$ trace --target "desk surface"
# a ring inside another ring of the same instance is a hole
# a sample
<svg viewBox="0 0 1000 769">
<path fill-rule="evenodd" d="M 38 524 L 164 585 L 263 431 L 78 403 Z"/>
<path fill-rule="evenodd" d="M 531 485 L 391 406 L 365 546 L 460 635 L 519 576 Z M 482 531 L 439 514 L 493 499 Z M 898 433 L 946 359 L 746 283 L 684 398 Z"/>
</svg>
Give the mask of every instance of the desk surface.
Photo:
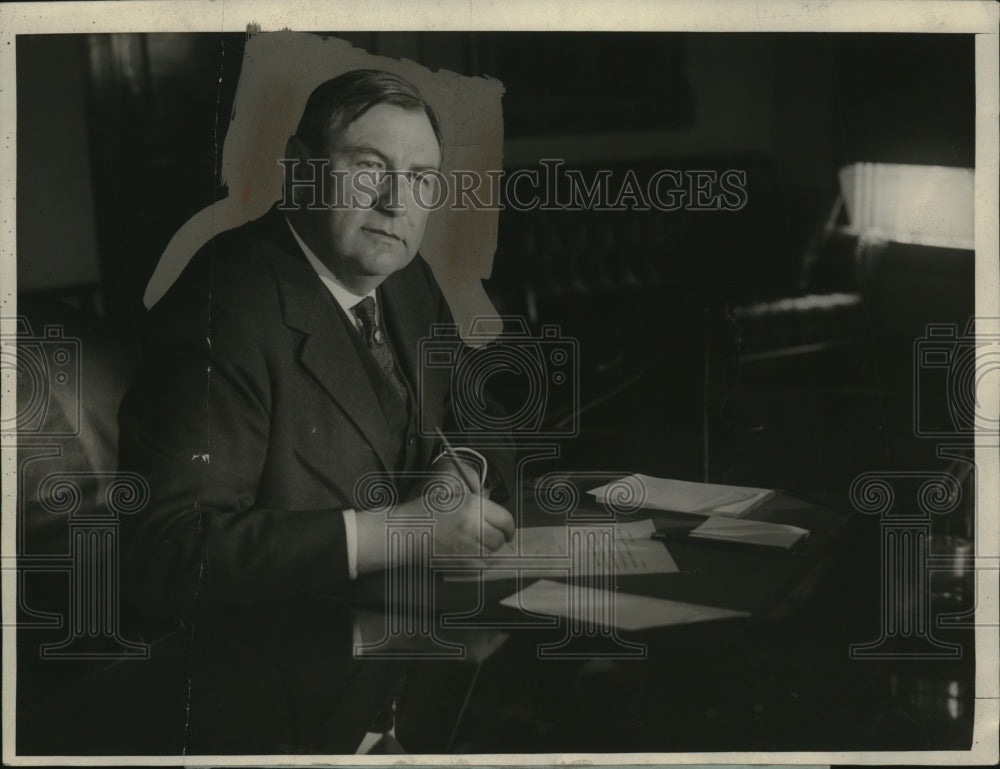
<svg viewBox="0 0 1000 769">
<path fill-rule="evenodd" d="M 848 659 L 849 644 L 874 640 L 878 629 L 879 530 L 876 522 L 780 493 L 747 517 L 802 526 L 812 532 L 800 552 L 730 547 L 697 541 L 668 543 L 681 573 L 619 578 L 620 590 L 748 611 L 752 617 L 618 634 L 621 639 L 645 646 L 643 657 L 604 657 L 608 639 L 578 639 L 582 657 L 540 658 L 540 645 L 558 643 L 566 635 L 567 621 L 512 628 L 516 614 L 498 604 L 518 588 L 514 582 L 436 584 L 436 620 L 465 611 L 465 622 L 446 628 L 472 647 L 492 651 L 481 664 L 452 660 L 411 659 L 406 688 L 399 703 L 397 733 L 411 752 L 535 752 L 755 750 L 958 749 L 971 739 L 973 648 L 970 630 L 940 631 L 967 651 L 961 659 L 931 666 L 905 662 L 859 663 Z M 353 660 L 352 618 L 364 604 L 384 613 L 385 579 L 362 580 L 352 598 L 319 596 L 185 629 L 170 645 L 153 647 L 150 661 L 122 663 L 20 716 L 18 741 L 24 753 L 199 754 L 193 725 L 200 717 L 213 738 L 226 737 L 222 752 L 345 752 L 365 729 L 363 699 L 393 684 L 385 661 Z M 528 495 L 519 511 L 522 525 L 554 525 L 553 516 L 541 514 Z M 294 706 L 302 709 L 302 733 L 277 731 L 276 720 Z M 659 528 L 694 526 L 691 515 L 649 512 Z M 24 654 L 36 653 L 41 634 L 21 632 Z M 299 741 L 309 728 L 329 736 L 320 746 Z M 294 687 L 298 702 L 285 695 Z"/>
<path fill-rule="evenodd" d="M 878 637 L 878 527 L 870 525 L 861 533 L 850 530 L 858 520 L 829 506 L 780 492 L 745 517 L 806 527 L 811 534 L 799 550 L 729 547 L 696 540 L 666 543 L 681 572 L 674 574 L 617 577 L 620 591 L 748 611 L 751 617 L 616 633 L 614 638 L 643 648 L 642 656 L 616 655 L 615 639 L 574 637 L 562 649 L 570 654 L 542 657 L 541 647 L 558 647 L 567 639 L 570 622 L 561 618 L 554 627 L 515 627 L 519 614 L 498 604 L 520 587 L 512 580 L 479 585 L 438 583 L 434 607 L 444 615 L 465 616 L 466 628 L 510 634 L 506 643 L 480 666 L 429 661 L 413 667 L 398 733 L 414 752 L 665 752 L 731 750 L 845 750 L 959 748 L 969 745 L 972 708 L 971 683 L 974 668 L 970 631 L 954 630 L 948 640 L 964 643 L 965 658 L 926 666 L 907 660 L 870 664 L 849 659 L 849 645 Z M 659 530 L 693 528 L 702 517 L 642 510 L 623 519 L 651 518 Z M 526 496 L 521 525 L 554 525 Z M 451 715 L 437 722 L 427 714 L 446 711 Z"/>
<path fill-rule="evenodd" d="M 849 518 L 833 508 L 780 492 L 743 516 L 748 519 L 796 525 L 811 532 L 793 551 L 769 547 L 755 547 L 694 539 L 674 540 L 664 543 L 680 570 L 676 574 L 616 575 L 618 591 L 749 612 L 754 615 L 780 608 L 780 599 L 795 587 L 796 577 L 822 566 L 825 554 Z M 509 579 L 494 579 L 480 583 L 445 581 L 439 573 L 433 596 L 434 612 L 444 614 L 474 614 L 474 624 L 488 620 L 518 622 L 518 611 L 499 605 L 501 600 L 538 577 L 517 580 L 512 566 L 504 566 Z M 703 521 L 705 516 L 642 509 L 613 517 L 620 523 L 651 519 L 658 531 L 685 533 Z M 561 525 L 567 518 L 554 516 L 540 509 L 529 485 L 522 494 L 515 515 L 521 527 Z M 359 603 L 374 608 L 382 606 L 388 585 L 384 575 L 375 575 L 361 582 L 356 597 Z M 583 493 L 573 518 L 608 515 L 604 507 Z"/>
</svg>

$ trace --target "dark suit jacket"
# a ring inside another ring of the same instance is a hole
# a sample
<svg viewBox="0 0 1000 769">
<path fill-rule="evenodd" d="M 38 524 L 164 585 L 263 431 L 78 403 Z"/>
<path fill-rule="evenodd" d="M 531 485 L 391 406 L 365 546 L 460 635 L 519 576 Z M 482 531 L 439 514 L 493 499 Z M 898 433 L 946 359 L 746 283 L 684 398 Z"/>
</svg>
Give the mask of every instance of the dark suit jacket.
<svg viewBox="0 0 1000 769">
<path fill-rule="evenodd" d="M 123 583 L 132 605 L 148 618 L 191 621 L 183 740 L 188 752 L 352 752 L 396 680 L 395 666 L 352 659 L 349 609 L 334 598 L 349 581 L 342 509 L 364 507 L 355 497 L 355 483 L 367 473 L 397 470 L 398 450 L 408 444 L 414 469 L 428 466 L 434 441 L 414 433 L 393 434 L 376 394 L 378 369 L 349 322 L 302 254 L 280 213 L 275 212 L 215 238 L 197 254 L 178 281 L 149 313 L 142 362 L 120 410 L 120 465 L 147 478 L 152 496 L 142 511 L 123 520 Z M 414 390 L 418 374 L 418 340 L 430 333 L 430 324 L 451 322 L 449 310 L 427 264 L 419 256 L 380 285 L 380 303 L 400 367 Z M 424 371 L 422 408 L 425 424 L 448 424 L 449 372 L 440 368 Z M 509 485 L 513 452 L 499 451 L 490 458 Z"/>
<path fill-rule="evenodd" d="M 391 435 L 370 378 L 371 358 L 295 242 L 282 215 L 274 210 L 260 219 L 216 237 L 199 252 L 171 290 L 149 313 L 142 366 L 120 409 L 121 467 L 144 474 L 153 494 L 147 508 L 125 522 L 125 575 L 144 610 L 176 617 L 211 608 L 252 605 L 341 588 L 348 582 L 343 507 L 363 508 L 354 497 L 355 482 L 366 473 L 395 470 L 395 450 L 404 440 L 413 441 L 418 469 L 428 465 L 434 441 L 415 434 Z M 427 264 L 419 256 L 380 285 L 380 302 L 400 366 L 415 389 L 418 373 L 418 340 L 429 334 L 431 324 L 452 322 L 450 312 Z M 445 369 L 424 370 L 422 409 L 425 424 L 446 424 L 450 376 Z"/>
</svg>

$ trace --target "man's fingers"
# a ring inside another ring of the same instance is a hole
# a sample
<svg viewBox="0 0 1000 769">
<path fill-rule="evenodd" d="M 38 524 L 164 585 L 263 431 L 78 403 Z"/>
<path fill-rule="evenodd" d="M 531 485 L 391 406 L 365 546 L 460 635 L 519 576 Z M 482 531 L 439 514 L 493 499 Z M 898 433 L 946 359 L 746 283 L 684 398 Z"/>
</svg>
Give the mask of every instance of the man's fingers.
<svg viewBox="0 0 1000 769">
<path fill-rule="evenodd" d="M 501 531 L 506 541 L 510 541 L 513 537 L 515 532 L 515 523 L 511 514 L 504 508 L 492 502 L 484 501 L 484 521 L 493 526 Z"/>
<path fill-rule="evenodd" d="M 479 494 L 483 491 L 479 476 L 474 467 L 467 462 L 460 460 L 455 463 L 461 473 L 466 486 L 475 494 Z"/>
<path fill-rule="evenodd" d="M 486 522 L 483 526 L 482 533 L 482 543 L 489 551 L 495 551 L 501 548 L 507 541 L 506 537 L 503 531 Z"/>
</svg>

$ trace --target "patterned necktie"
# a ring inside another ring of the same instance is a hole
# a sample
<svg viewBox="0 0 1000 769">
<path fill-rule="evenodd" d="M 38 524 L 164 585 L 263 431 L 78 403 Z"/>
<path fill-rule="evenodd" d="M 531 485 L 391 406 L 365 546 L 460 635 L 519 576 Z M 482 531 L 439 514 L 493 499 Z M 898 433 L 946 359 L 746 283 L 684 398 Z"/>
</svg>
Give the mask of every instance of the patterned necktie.
<svg viewBox="0 0 1000 769">
<path fill-rule="evenodd" d="M 383 371 L 399 397 L 406 400 L 406 389 L 396 369 L 394 358 L 384 331 L 377 323 L 375 301 L 369 296 L 363 299 L 351 309 L 362 325 L 362 336 L 366 345 Z"/>
</svg>

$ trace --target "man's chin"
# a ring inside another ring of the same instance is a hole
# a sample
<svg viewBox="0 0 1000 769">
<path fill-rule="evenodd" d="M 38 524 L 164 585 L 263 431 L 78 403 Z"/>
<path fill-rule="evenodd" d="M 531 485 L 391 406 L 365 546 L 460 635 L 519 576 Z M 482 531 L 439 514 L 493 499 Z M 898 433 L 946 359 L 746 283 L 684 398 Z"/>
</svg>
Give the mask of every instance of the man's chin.
<svg viewBox="0 0 1000 769">
<path fill-rule="evenodd" d="M 369 260 L 366 260 L 364 266 L 370 277 L 378 277 L 387 278 L 392 274 L 406 267 L 414 258 L 416 254 L 380 254 Z"/>
</svg>

